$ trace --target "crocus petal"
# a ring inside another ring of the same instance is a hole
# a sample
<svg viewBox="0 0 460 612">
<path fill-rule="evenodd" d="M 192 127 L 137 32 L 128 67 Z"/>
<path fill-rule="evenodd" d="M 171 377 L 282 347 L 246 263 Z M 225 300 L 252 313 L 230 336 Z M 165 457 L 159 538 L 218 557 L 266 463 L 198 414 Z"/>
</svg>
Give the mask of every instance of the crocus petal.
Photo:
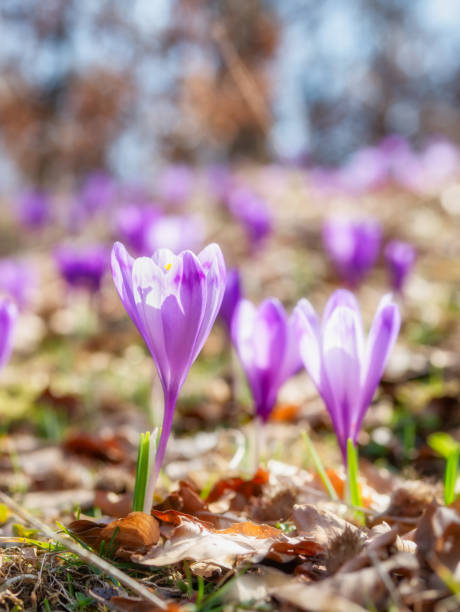
<svg viewBox="0 0 460 612">
<path fill-rule="evenodd" d="M 322 325 L 325 325 L 327 321 L 337 307 L 341 306 L 346 307 L 354 311 L 360 316 L 360 311 L 358 303 L 353 293 L 344 289 L 339 289 L 334 291 L 327 302 L 323 312 Z"/>
<path fill-rule="evenodd" d="M 218 245 L 211 244 L 199 253 L 198 258 L 206 278 L 206 302 L 201 326 L 198 332 L 194 350 L 198 353 L 201 349 L 213 325 L 221 307 L 222 301 L 224 296 L 226 279 L 226 270 L 222 252 Z"/>
<path fill-rule="evenodd" d="M 165 294 L 165 274 L 150 258 L 142 257 L 135 260 L 133 267 L 132 278 L 136 311 L 141 333 L 151 353 L 156 365 L 160 379 L 164 388 L 168 386 L 171 376 L 170 364 L 167 356 L 165 338 L 161 316 L 161 307 L 167 298 Z M 173 295 L 169 298 L 177 302 L 177 297 Z"/>
<path fill-rule="evenodd" d="M 134 259 L 131 257 L 122 243 L 116 242 L 113 247 L 111 257 L 111 267 L 114 283 L 120 298 L 131 319 L 132 319 L 141 335 L 145 338 L 144 331 L 138 315 L 135 301 L 133 291 L 132 272 L 134 263 Z"/>
<path fill-rule="evenodd" d="M 397 339 L 401 323 L 401 316 L 398 306 L 392 301 L 391 294 L 387 294 L 381 299 L 368 336 L 362 379 L 362 390 L 359 410 L 353 423 L 353 436 L 356 438 L 364 416 L 371 402 L 376 389 L 381 378 L 390 353 Z"/>
<path fill-rule="evenodd" d="M 233 320 L 233 339 L 250 385 L 258 415 L 264 420 L 267 419 L 274 405 L 279 388 L 284 381 L 280 377 L 286 355 L 287 335 L 287 320 L 285 311 L 280 302 L 274 298 L 263 301 L 257 310 L 248 300 L 241 300 Z"/>
<path fill-rule="evenodd" d="M 294 310 L 293 314 L 300 340 L 300 352 L 304 365 L 319 392 L 320 390 L 321 352 L 320 325 L 317 315 L 308 299 L 303 298 L 298 303 Z"/>
<path fill-rule="evenodd" d="M 206 277 L 196 256 L 191 251 L 185 251 L 182 255 L 182 270 L 179 288 L 179 301 L 172 295 L 168 296 L 161 307 L 161 314 L 167 355 L 172 374 L 171 384 L 181 387 L 192 364 L 201 348 L 199 334 L 206 306 L 207 294 Z"/>
<path fill-rule="evenodd" d="M 339 426 L 338 436 L 342 443 L 350 436 L 351 426 L 354 414 L 359 407 L 361 364 L 362 351 L 361 336 L 362 332 L 361 325 L 356 312 L 344 306 L 338 306 L 333 312 L 325 326 L 323 334 L 323 356 L 324 372 L 329 384 L 329 388 L 332 393 L 333 404 L 327 407 Z"/>
</svg>

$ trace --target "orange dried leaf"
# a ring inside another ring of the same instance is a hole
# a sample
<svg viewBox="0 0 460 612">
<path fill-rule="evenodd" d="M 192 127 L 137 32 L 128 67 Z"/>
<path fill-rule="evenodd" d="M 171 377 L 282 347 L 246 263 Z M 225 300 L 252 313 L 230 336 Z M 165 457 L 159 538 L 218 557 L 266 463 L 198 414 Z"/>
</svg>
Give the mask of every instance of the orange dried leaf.
<svg viewBox="0 0 460 612">
<path fill-rule="evenodd" d="M 252 497 L 256 497 L 261 495 L 263 486 L 268 483 L 269 477 L 269 473 L 262 468 L 259 468 L 254 476 L 249 480 L 245 480 L 239 477 L 220 480 L 214 486 L 206 499 L 206 503 L 212 503 L 220 499 L 225 492 L 230 491 L 234 491 L 248 499 Z"/>
<path fill-rule="evenodd" d="M 100 536 L 101 541 L 109 542 L 113 540 L 117 545 L 127 549 L 135 549 L 148 547 L 158 542 L 160 535 L 158 523 L 155 518 L 148 514 L 141 512 L 132 512 L 125 517 L 113 521 L 102 530 Z"/>
</svg>

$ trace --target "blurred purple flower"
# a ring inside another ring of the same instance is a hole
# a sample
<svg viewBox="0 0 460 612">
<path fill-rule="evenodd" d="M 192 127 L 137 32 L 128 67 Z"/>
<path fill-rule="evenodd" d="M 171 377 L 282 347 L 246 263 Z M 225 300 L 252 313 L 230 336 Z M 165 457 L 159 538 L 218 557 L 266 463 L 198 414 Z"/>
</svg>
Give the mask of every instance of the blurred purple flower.
<svg viewBox="0 0 460 612">
<path fill-rule="evenodd" d="M 151 257 L 132 258 L 121 243 L 115 243 L 112 252 L 112 272 L 115 285 L 123 305 L 146 343 L 153 357 L 163 389 L 165 406 L 163 424 L 155 462 L 154 481 L 156 479 L 163 460 L 171 428 L 174 410 L 178 394 L 192 365 L 202 348 L 211 330 L 220 308 L 225 288 L 226 274 L 224 259 L 219 246 L 215 244 L 209 245 L 197 255 L 188 250 L 176 255 L 168 249 L 160 249 Z"/>
<path fill-rule="evenodd" d="M 90 215 L 101 210 L 108 208 L 113 201 L 115 194 L 115 184 L 113 178 L 108 174 L 102 171 L 98 171 L 92 173 L 87 176 L 82 186 L 78 199 L 83 210 Z"/>
<path fill-rule="evenodd" d="M 138 254 L 144 254 L 148 252 L 146 244 L 145 235 L 148 227 L 159 219 L 161 215 L 157 209 L 151 206 L 128 205 L 121 208 L 117 211 L 115 223 L 117 236 L 133 250 Z"/>
<path fill-rule="evenodd" d="M 232 338 L 249 383 L 254 401 L 256 414 L 263 422 L 267 421 L 274 407 L 279 389 L 288 379 L 300 369 L 301 363 L 298 338 L 293 316 L 288 317 L 281 303 L 276 299 L 267 299 L 257 308 L 248 300 L 242 299 L 237 307 L 232 324 Z"/>
<path fill-rule="evenodd" d="M 0 299 L 0 368 L 6 364 L 10 357 L 12 350 L 12 345 L 13 329 L 18 315 L 16 305 L 8 298 L 4 297 Z"/>
<path fill-rule="evenodd" d="M 341 278 L 354 287 L 360 283 L 374 265 L 379 254 L 382 233 L 380 224 L 375 220 L 331 219 L 325 222 L 323 229 L 323 240 L 326 251 L 334 264 Z"/>
<path fill-rule="evenodd" d="M 66 245 L 61 245 L 55 252 L 55 261 L 60 274 L 70 288 L 83 288 L 93 292 L 99 291 L 103 277 L 108 267 L 108 254 L 106 248 L 101 245 L 94 245 L 82 247 L 74 247 Z"/>
<path fill-rule="evenodd" d="M 228 199 L 228 208 L 231 213 L 244 227 L 250 241 L 252 247 L 257 247 L 262 240 L 272 231 L 272 221 L 269 209 L 265 201 L 250 190 L 243 187 L 238 187 L 230 192 Z"/>
<path fill-rule="evenodd" d="M 365 414 L 369 407 L 384 370 L 390 353 L 398 336 L 401 319 L 398 307 L 393 301 L 390 294 L 384 296 L 379 303 L 367 340 L 365 342 L 360 310 L 354 295 L 347 290 L 337 290 L 331 296 L 326 304 L 321 323 L 309 300 L 301 299 L 293 312 L 300 337 L 300 351 L 305 366 L 325 404 L 332 421 L 344 460 L 346 463 L 346 448 L 348 437 L 355 443 Z"/>
<path fill-rule="evenodd" d="M 231 331 L 233 317 L 237 306 L 241 298 L 242 293 L 241 290 L 241 283 L 239 271 L 235 268 L 227 271 L 227 276 L 226 285 L 221 307 L 219 312 L 219 316 L 226 325 L 228 330 Z"/>
<path fill-rule="evenodd" d="M 191 168 L 184 164 L 172 164 L 163 169 L 159 177 L 157 185 L 157 194 L 160 200 L 173 207 L 181 207 L 191 196 L 194 176 Z"/>
<path fill-rule="evenodd" d="M 402 292 L 404 284 L 414 265 L 416 257 L 415 248 L 411 244 L 401 241 L 395 240 L 388 243 L 385 248 L 384 255 L 390 277 L 390 281 L 393 288 L 398 292 Z"/>
<path fill-rule="evenodd" d="M 354 195 L 364 193 L 381 187 L 385 185 L 388 177 L 388 165 L 386 157 L 378 147 L 367 147 L 356 151 L 339 171 L 338 181 L 343 191 Z"/>
<path fill-rule="evenodd" d="M 0 294 L 4 294 L 10 297 L 15 303 L 19 309 L 23 309 L 27 304 L 30 298 L 30 293 L 36 282 L 36 272 L 26 262 L 10 258 L 0 260 Z"/>
<path fill-rule="evenodd" d="M 144 253 L 151 254 L 160 248 L 167 248 L 175 252 L 180 252 L 187 249 L 196 250 L 202 245 L 204 234 L 204 230 L 201 221 L 196 217 L 176 215 L 162 216 L 156 218 L 152 218 L 144 228 Z"/>
<path fill-rule="evenodd" d="M 51 207 L 49 197 L 42 191 L 34 190 L 36 191 L 28 191 L 22 195 L 18 204 L 18 219 L 24 226 L 32 228 L 40 228 L 48 224 L 51 219 Z"/>
</svg>

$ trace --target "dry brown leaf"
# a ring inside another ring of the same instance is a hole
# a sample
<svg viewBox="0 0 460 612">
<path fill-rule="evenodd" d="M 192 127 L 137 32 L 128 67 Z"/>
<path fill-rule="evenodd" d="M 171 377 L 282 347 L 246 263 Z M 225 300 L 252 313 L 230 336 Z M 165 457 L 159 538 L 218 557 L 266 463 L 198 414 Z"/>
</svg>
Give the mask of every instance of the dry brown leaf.
<svg viewBox="0 0 460 612">
<path fill-rule="evenodd" d="M 429 506 L 420 521 L 415 532 L 414 538 L 417 545 L 420 559 L 433 568 L 440 563 L 447 567 L 458 581 L 460 577 L 460 502 L 456 501 L 448 507 L 438 506 L 435 502 Z"/>
<path fill-rule="evenodd" d="M 198 521 L 183 518 L 181 524 L 175 528 L 169 540 L 163 545 L 159 545 L 151 549 L 144 555 L 136 555 L 132 556 L 133 561 L 144 565 L 161 566 L 173 564 L 186 560 L 197 562 L 209 562 L 230 569 L 242 561 L 249 559 L 255 562 L 262 560 L 268 553 L 275 539 L 272 535 L 268 537 L 256 537 L 234 532 L 217 531 L 208 528 Z"/>
<path fill-rule="evenodd" d="M 127 451 L 124 442 L 121 438 L 115 436 L 105 437 L 98 437 L 81 432 L 68 435 L 63 444 L 63 448 L 68 452 L 96 459 L 118 463 L 127 459 Z"/>
<path fill-rule="evenodd" d="M 118 518 L 126 516 L 130 512 L 132 505 L 132 495 L 127 493 L 123 494 L 118 494 L 113 492 L 100 489 L 96 489 L 95 492 L 93 505 L 101 510 L 102 514 Z"/>
<path fill-rule="evenodd" d="M 120 612 L 182 612 L 183 609 L 175 603 L 168 603 L 165 608 L 160 608 L 149 602 L 144 601 L 140 599 L 121 596 L 114 596 L 109 601 L 111 608 Z"/>
<path fill-rule="evenodd" d="M 245 502 L 262 494 L 263 486 L 267 484 L 269 479 L 269 474 L 266 470 L 259 468 L 254 476 L 249 480 L 245 480 L 239 477 L 235 477 L 221 480 L 215 484 L 206 499 L 207 504 L 212 503 L 220 499 L 225 492 L 232 491 L 239 496 L 243 498 Z"/>
<path fill-rule="evenodd" d="M 150 546 L 158 542 L 160 535 L 158 523 L 155 518 L 150 515 L 140 512 L 132 512 L 125 517 L 113 521 L 107 525 L 86 520 L 80 520 L 72 522 L 69 526 L 69 530 L 84 542 L 98 551 L 102 542 L 109 543 L 118 549 L 123 549 L 131 551 L 143 551 Z M 115 557 L 118 551 L 114 551 Z"/>
<path fill-rule="evenodd" d="M 378 609 L 385 604 L 390 595 L 387 586 L 391 582 L 415 576 L 419 567 L 415 556 L 405 553 L 399 553 L 385 561 L 355 572 L 345 573 L 339 573 L 313 585 L 307 585 L 289 580 L 285 586 L 279 586 L 273 594 L 276 598 L 289 601 L 305 610 L 322 612 L 358 610 L 362 611 L 364 606 L 368 609 L 369 604 Z"/>
</svg>

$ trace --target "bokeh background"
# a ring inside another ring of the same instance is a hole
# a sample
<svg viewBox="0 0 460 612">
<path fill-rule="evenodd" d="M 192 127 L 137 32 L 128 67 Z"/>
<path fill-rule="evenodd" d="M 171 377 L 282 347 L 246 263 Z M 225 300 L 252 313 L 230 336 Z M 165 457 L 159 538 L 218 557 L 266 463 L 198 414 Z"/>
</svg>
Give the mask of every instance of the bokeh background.
<svg viewBox="0 0 460 612">
<path fill-rule="evenodd" d="M 88 172 L 104 168 L 125 181 L 152 183 L 161 165 L 170 159 L 200 165 L 233 159 L 339 164 L 360 146 L 374 144 L 388 133 L 399 133 L 419 147 L 432 137 L 460 138 L 459 104 L 460 92 L 460 11 L 455 0 L 415 0 L 408 2 L 393 0 L 291 0 L 284 2 L 261 0 L 134 0 L 128 4 L 120 0 L 44 0 L 3 0 L 0 9 L 0 150 L 2 191 L 26 183 L 37 186 L 74 188 Z"/>
</svg>

